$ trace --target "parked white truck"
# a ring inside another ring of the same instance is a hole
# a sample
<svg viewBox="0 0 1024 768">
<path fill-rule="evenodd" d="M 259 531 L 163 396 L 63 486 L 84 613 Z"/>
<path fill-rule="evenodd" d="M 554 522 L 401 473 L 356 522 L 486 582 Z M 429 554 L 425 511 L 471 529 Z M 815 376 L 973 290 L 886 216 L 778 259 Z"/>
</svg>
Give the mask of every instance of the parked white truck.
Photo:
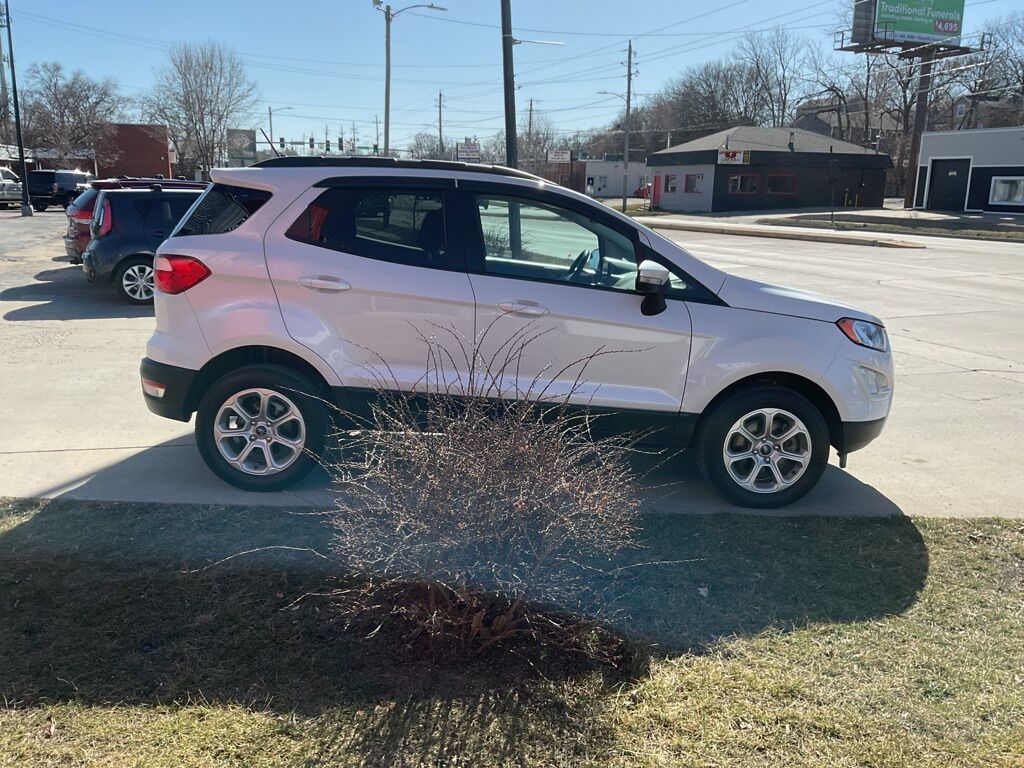
<svg viewBox="0 0 1024 768">
<path fill-rule="evenodd" d="M 4 167 L 0 167 L 0 209 L 5 209 L 11 204 L 16 204 L 20 203 L 22 195 L 22 186 L 19 178 L 10 168 Z"/>
</svg>

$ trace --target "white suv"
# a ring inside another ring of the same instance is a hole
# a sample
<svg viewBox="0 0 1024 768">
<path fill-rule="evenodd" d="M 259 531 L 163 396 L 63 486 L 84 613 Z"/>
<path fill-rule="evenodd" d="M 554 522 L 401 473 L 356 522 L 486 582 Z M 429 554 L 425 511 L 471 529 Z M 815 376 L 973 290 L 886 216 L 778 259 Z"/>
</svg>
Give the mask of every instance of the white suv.
<svg viewBox="0 0 1024 768">
<path fill-rule="evenodd" d="M 278 158 L 248 168 L 214 170 L 212 184 L 159 249 L 154 263 L 156 326 L 141 367 L 142 387 L 150 411 L 186 422 L 195 412 L 197 445 L 210 470 L 229 483 L 248 490 L 279 490 L 309 473 L 323 447 L 331 418 L 325 400 L 358 417 L 367 417 L 376 389 L 367 375 L 384 361 L 397 390 L 410 393 L 424 381 L 426 358 L 419 332 L 444 326 L 471 340 L 500 317 L 510 334 L 530 323 L 545 332 L 526 348 L 518 375 L 538 378 L 548 394 L 568 393 L 573 404 L 606 415 L 596 422 L 604 430 L 641 430 L 663 445 L 693 448 L 705 476 L 729 499 L 747 506 L 776 507 L 798 499 L 814 486 L 826 466 L 831 443 L 842 459 L 879 435 L 891 406 L 893 369 L 886 332 L 877 317 L 812 295 L 726 274 L 630 219 L 588 198 L 528 174 L 499 167 L 381 158 Z M 573 391 L 575 375 L 565 364 L 609 348 L 631 351 L 594 358 L 585 373 L 589 383 Z"/>
</svg>

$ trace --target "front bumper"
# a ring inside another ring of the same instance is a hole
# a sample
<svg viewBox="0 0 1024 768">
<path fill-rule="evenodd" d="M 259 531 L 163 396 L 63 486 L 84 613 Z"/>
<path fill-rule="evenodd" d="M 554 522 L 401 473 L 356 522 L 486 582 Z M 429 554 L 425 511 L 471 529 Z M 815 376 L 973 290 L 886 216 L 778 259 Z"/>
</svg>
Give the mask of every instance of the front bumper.
<svg viewBox="0 0 1024 768">
<path fill-rule="evenodd" d="M 886 417 L 869 421 L 842 422 L 842 443 L 835 447 L 840 454 L 847 454 L 861 449 L 866 446 L 879 436 L 883 429 Z"/>
<path fill-rule="evenodd" d="M 189 399 L 190 390 L 197 375 L 196 371 L 158 362 L 145 357 L 140 364 L 140 375 L 142 380 L 144 400 L 150 411 L 163 417 L 180 421 L 189 421 L 192 414 Z"/>
</svg>

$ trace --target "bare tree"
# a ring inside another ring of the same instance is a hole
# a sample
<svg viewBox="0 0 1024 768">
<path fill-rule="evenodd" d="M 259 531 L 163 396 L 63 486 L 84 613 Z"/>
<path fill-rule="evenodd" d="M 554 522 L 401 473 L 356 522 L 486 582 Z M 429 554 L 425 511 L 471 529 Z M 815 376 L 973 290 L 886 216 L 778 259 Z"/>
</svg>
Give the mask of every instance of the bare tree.
<svg viewBox="0 0 1024 768">
<path fill-rule="evenodd" d="M 766 97 L 766 106 L 770 125 L 774 127 L 787 125 L 791 119 L 801 78 L 800 63 L 804 41 L 781 27 L 767 31 L 759 32 L 751 31 L 746 33 L 739 43 L 739 52 L 743 59 L 753 70 L 755 78 Z"/>
<path fill-rule="evenodd" d="M 422 131 L 414 134 L 410 140 L 407 149 L 408 156 L 413 159 L 444 159 L 449 153 L 442 154 L 439 146 L 437 134 L 426 131 Z"/>
<path fill-rule="evenodd" d="M 245 71 L 244 63 L 233 49 L 216 42 L 178 44 L 171 52 L 168 64 L 156 72 L 156 85 L 143 100 L 142 109 L 149 119 L 167 125 L 183 172 L 194 172 L 197 168 L 206 170 L 219 163 L 224 156 L 227 128 L 250 122 L 256 103 L 256 87 Z"/>
<path fill-rule="evenodd" d="M 77 151 L 94 150 L 98 158 L 110 157 L 113 151 L 110 140 L 113 132 L 112 124 L 122 115 L 126 103 L 113 79 L 94 80 L 78 70 L 68 73 L 58 61 L 32 65 L 28 71 L 28 86 L 22 95 L 25 142 L 31 147 L 53 149 L 62 163 L 68 164 Z"/>
</svg>

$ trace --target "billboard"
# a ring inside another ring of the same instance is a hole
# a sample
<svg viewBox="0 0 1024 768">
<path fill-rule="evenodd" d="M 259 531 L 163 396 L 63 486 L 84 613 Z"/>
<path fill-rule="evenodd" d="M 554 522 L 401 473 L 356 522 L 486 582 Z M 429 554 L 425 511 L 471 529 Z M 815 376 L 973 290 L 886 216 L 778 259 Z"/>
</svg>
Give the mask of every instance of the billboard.
<svg viewBox="0 0 1024 768">
<path fill-rule="evenodd" d="M 236 129 L 228 128 L 226 132 L 227 156 L 230 165 L 236 167 L 252 165 L 257 159 L 255 129 Z"/>
<path fill-rule="evenodd" d="M 571 163 L 571 150 L 565 149 L 557 149 L 555 150 L 548 150 L 547 155 L 547 163 Z"/>
<path fill-rule="evenodd" d="M 876 0 L 875 29 L 875 38 L 880 40 L 902 42 L 940 42 L 950 45 L 959 45 L 963 19 L 964 0 Z"/>
<path fill-rule="evenodd" d="M 478 143 L 462 142 L 456 143 L 456 159 L 461 162 L 480 163 L 480 147 Z"/>
</svg>

